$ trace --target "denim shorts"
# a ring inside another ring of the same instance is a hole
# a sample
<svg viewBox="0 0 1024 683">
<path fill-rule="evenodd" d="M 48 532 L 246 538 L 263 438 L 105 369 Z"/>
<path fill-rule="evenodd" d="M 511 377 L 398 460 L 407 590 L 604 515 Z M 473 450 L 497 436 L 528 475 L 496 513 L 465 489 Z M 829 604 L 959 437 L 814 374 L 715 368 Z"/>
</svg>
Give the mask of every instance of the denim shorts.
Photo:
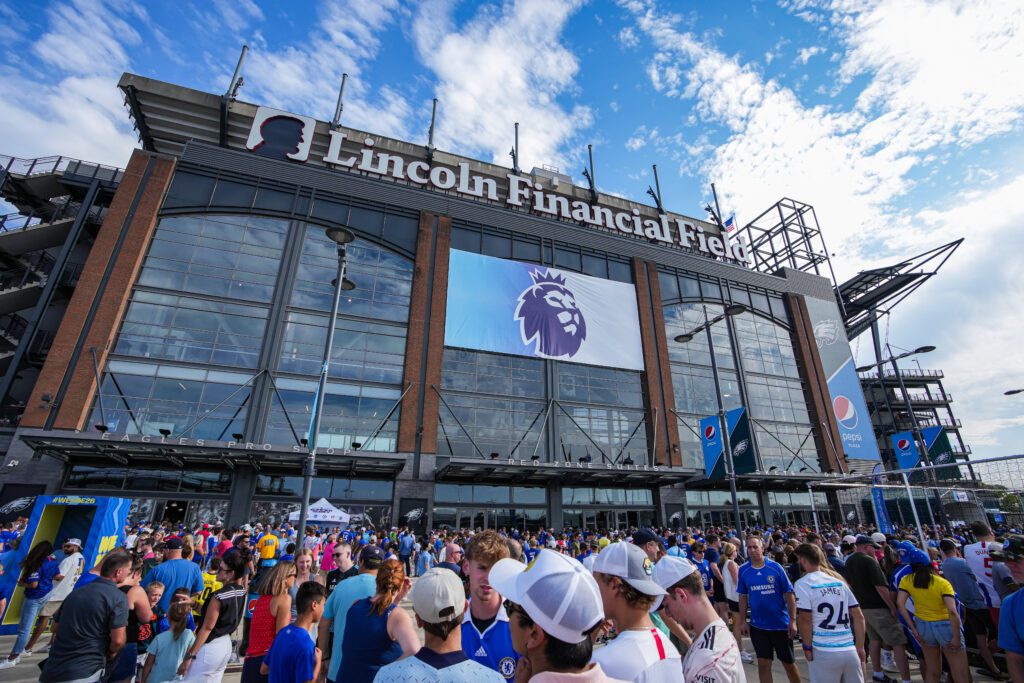
<svg viewBox="0 0 1024 683">
<path fill-rule="evenodd" d="M 925 621 L 915 616 L 914 619 L 916 629 L 921 637 L 923 645 L 934 647 L 946 647 L 953 639 L 953 634 L 950 620 L 934 621 Z M 963 635 L 964 634 L 960 633 L 960 649 L 964 651 L 965 647 Z"/>
</svg>

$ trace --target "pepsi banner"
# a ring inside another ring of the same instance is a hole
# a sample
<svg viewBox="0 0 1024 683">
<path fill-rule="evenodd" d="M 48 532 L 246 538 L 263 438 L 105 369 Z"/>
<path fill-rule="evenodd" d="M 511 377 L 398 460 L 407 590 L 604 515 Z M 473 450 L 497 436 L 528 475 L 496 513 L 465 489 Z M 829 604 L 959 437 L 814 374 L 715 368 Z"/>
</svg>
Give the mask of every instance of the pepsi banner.
<svg viewBox="0 0 1024 683">
<path fill-rule="evenodd" d="M 724 478 L 726 474 L 725 462 L 722 456 L 724 451 L 722 437 L 720 431 L 720 420 L 717 415 L 702 418 L 699 423 L 706 478 L 710 480 L 716 480 Z"/>
<path fill-rule="evenodd" d="M 891 436 L 891 441 L 896 457 L 898 469 L 913 469 L 919 464 L 920 458 L 918 446 L 915 442 L 912 432 L 907 431 L 895 434 Z"/>
<path fill-rule="evenodd" d="M 878 486 L 881 482 L 883 468 L 881 462 L 874 467 L 873 474 L 873 485 L 871 491 L 872 502 L 878 530 L 885 534 L 892 534 L 895 530 L 890 518 L 884 496 L 884 490 Z"/>
<path fill-rule="evenodd" d="M 452 250 L 450 256 L 445 333 L 445 345 L 461 348 L 634 370 L 644 370 L 635 286 L 630 284 L 593 277 L 549 267 Z"/>
<path fill-rule="evenodd" d="M 815 341 L 826 377 L 833 410 L 842 440 L 842 449 L 848 458 L 855 459 L 880 460 L 880 453 L 840 313 L 835 301 L 804 297 L 814 332 Z"/>
<path fill-rule="evenodd" d="M 739 407 L 726 412 L 726 421 L 729 431 L 729 439 L 733 457 L 734 474 L 746 474 L 756 471 L 757 467 L 752 446 L 749 418 L 745 408 Z M 726 474 L 726 463 L 723 457 L 724 445 L 719 430 L 720 421 L 717 415 L 702 418 L 699 422 L 705 466 L 705 477 L 712 480 L 724 478 Z"/>
</svg>

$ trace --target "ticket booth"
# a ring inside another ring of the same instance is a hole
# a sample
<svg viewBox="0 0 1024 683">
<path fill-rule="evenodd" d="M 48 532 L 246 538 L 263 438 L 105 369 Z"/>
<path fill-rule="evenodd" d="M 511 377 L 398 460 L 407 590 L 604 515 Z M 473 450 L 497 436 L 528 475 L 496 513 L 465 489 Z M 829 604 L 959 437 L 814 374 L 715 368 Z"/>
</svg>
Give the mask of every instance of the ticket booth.
<svg viewBox="0 0 1024 683">
<path fill-rule="evenodd" d="M 30 518 L 11 566 L 16 568 L 34 545 L 44 540 L 49 540 L 57 550 L 66 538 L 78 538 L 82 540 L 85 572 L 91 569 L 111 550 L 123 544 L 124 530 L 131 501 L 125 498 L 117 498 L 73 495 L 37 496 Z M 0 587 L 5 595 L 9 595 L 7 608 L 0 622 L 0 634 L 8 635 L 16 632 L 24 596 L 23 589 L 17 583 L 19 577 L 16 571 L 0 576 Z"/>
</svg>

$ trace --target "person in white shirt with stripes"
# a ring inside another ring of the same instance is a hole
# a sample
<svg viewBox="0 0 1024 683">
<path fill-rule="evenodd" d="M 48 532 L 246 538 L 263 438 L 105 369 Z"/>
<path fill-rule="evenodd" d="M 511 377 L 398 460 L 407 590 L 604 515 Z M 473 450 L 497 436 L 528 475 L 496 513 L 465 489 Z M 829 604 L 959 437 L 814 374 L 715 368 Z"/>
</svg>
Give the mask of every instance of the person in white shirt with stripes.
<svg viewBox="0 0 1024 683">
<path fill-rule="evenodd" d="M 830 568 L 822 550 L 815 545 L 804 543 L 796 548 L 795 553 L 804 574 L 795 584 L 798 615 L 798 626 L 812 683 L 864 683 L 864 674 L 865 652 L 865 621 L 858 602 L 849 587 L 839 574 Z"/>
</svg>

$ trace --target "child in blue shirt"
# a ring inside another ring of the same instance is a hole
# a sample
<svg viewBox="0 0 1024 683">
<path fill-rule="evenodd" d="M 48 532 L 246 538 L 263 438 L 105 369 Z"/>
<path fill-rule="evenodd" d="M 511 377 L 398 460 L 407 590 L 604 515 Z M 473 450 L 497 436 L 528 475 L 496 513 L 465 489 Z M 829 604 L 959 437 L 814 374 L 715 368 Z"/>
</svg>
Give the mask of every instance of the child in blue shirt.
<svg viewBox="0 0 1024 683">
<path fill-rule="evenodd" d="M 321 619 L 326 598 L 326 588 L 315 581 L 307 581 L 299 587 L 296 598 L 297 617 L 295 621 L 278 632 L 260 667 L 260 674 L 269 677 L 269 683 L 305 683 L 315 680 L 319 677 L 322 653 L 314 644 L 310 631 Z"/>
</svg>

